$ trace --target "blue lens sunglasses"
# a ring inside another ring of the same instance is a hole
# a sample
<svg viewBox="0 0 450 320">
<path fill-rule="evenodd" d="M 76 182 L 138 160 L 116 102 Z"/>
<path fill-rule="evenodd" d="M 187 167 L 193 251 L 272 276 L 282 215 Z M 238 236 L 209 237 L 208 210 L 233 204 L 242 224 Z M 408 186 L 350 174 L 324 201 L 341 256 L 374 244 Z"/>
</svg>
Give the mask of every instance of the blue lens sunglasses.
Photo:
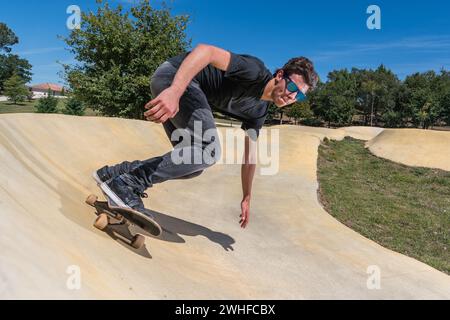
<svg viewBox="0 0 450 320">
<path fill-rule="evenodd" d="M 288 76 L 284 76 L 284 78 L 286 81 L 286 87 L 288 91 L 292 93 L 295 92 L 297 93 L 296 98 L 297 102 L 301 102 L 305 100 L 306 100 L 307 97 L 298 87 Z"/>
</svg>

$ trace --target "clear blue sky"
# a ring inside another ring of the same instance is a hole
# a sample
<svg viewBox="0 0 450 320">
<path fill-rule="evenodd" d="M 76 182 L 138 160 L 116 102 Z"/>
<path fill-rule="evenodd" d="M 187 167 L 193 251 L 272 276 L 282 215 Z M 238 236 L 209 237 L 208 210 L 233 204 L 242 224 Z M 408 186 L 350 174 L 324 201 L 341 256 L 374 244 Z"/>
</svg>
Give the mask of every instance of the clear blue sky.
<svg viewBox="0 0 450 320">
<path fill-rule="evenodd" d="M 344 0 L 340 1 L 307 1 L 217 0 L 174 0 L 171 5 L 173 14 L 188 14 L 192 17 L 187 32 L 194 46 L 199 43 L 213 44 L 237 53 L 253 54 L 263 60 L 271 71 L 281 66 L 291 57 L 303 55 L 309 57 L 314 61 L 323 80 L 328 72 L 335 69 L 356 67 L 361 68 L 375 68 L 382 63 L 390 68 L 402 78 L 413 72 L 431 70 L 450 69 L 450 0 L 431 0 L 423 2 L 401 0 L 389 1 Z M 84 11 L 95 9 L 95 0 L 0 0 L 0 21 L 6 23 L 20 37 L 20 44 L 14 47 L 14 52 L 29 60 L 33 67 L 33 83 L 48 82 L 62 83 L 58 73 L 62 69 L 56 62 L 72 62 L 73 58 L 57 35 L 67 35 L 66 21 L 68 17 L 66 10 L 69 5 L 76 4 Z M 381 30 L 369 30 L 365 24 L 369 15 L 365 12 L 370 4 L 377 4 L 381 9 Z M 127 9 L 133 0 L 109 0 L 114 4 L 122 3 Z M 151 2 L 156 7 L 160 7 L 161 0 Z"/>
</svg>

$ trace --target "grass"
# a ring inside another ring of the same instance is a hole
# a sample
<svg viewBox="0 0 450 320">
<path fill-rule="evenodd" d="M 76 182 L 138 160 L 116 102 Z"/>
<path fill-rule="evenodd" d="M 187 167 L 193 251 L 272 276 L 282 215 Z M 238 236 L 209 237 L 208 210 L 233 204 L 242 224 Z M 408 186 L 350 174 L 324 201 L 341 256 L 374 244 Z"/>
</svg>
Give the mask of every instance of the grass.
<svg viewBox="0 0 450 320">
<path fill-rule="evenodd" d="M 406 166 L 376 157 L 364 148 L 364 142 L 350 138 L 341 141 L 324 141 L 320 147 L 318 161 L 319 197 L 325 209 L 333 216 L 347 226 L 383 246 L 421 261 L 450 275 L 450 172 L 441 170 Z"/>
<path fill-rule="evenodd" d="M 11 113 L 35 113 L 35 105 L 37 104 L 37 100 L 33 100 L 32 102 L 27 102 L 16 104 L 9 102 L 0 102 L 0 114 Z M 240 125 L 240 122 L 232 119 L 228 117 L 222 115 L 218 113 L 214 113 L 214 118 L 221 122 L 225 124 Z M 97 112 L 96 112 L 90 108 L 86 108 L 84 116 L 102 116 Z M 66 100 L 61 99 L 58 105 L 58 112 L 61 113 L 64 106 Z"/>
<path fill-rule="evenodd" d="M 0 102 L 0 114 L 11 113 L 35 113 L 35 105 L 36 105 L 38 101 L 36 100 L 32 100 L 34 101 L 15 104 L 11 102 Z M 86 108 L 84 116 L 98 116 L 98 113 L 89 108 Z M 61 113 L 66 101 L 67 100 L 61 99 L 58 104 L 58 112 Z"/>
<path fill-rule="evenodd" d="M 0 102 L 0 114 L 3 113 L 29 113 L 34 112 L 34 108 L 35 102 L 33 101 L 31 102 L 26 102 L 17 104 L 17 105 L 10 102 Z"/>
</svg>

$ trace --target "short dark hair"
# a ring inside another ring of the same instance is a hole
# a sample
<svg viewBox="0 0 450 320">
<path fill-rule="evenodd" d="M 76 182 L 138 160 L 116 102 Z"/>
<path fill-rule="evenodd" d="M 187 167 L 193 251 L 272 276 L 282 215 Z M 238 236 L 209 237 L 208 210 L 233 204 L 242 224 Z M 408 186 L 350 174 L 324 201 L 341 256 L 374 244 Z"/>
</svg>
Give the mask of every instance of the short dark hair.
<svg viewBox="0 0 450 320">
<path fill-rule="evenodd" d="M 274 78 L 280 70 L 283 70 L 285 74 L 289 76 L 293 74 L 297 74 L 303 76 L 305 83 L 310 86 L 311 90 L 316 87 L 319 80 L 319 77 L 314 68 L 312 61 L 305 57 L 297 57 L 289 60 L 281 69 L 277 69 L 274 75 Z"/>
</svg>

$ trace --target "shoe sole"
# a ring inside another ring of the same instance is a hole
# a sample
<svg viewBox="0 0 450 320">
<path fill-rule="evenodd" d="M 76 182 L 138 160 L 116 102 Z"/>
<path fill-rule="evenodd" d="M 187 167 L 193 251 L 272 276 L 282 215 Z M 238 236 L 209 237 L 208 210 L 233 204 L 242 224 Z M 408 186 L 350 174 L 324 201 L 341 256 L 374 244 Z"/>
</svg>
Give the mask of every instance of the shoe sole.
<svg viewBox="0 0 450 320">
<path fill-rule="evenodd" d="M 103 192 L 107 197 L 113 204 L 113 206 L 119 207 L 132 210 L 132 208 L 125 204 L 109 187 L 106 183 L 102 183 L 101 182 L 100 187 Z"/>
<path fill-rule="evenodd" d="M 109 197 L 111 201 L 110 205 L 114 207 L 121 207 L 129 209 L 133 209 L 132 208 L 124 204 L 120 199 L 100 178 L 97 173 L 97 171 L 94 171 L 92 175 L 92 176 L 97 183 L 97 184 L 101 189 L 105 196 Z M 143 215 L 148 217 L 151 219 L 156 220 L 154 219 L 156 218 L 151 215 Z M 104 188 L 100 185 L 105 184 L 105 188 Z M 122 205 L 118 205 L 119 202 Z M 120 201 L 115 201 L 118 200 Z"/>
<path fill-rule="evenodd" d="M 152 215 L 147 215 L 139 211 L 133 209 L 125 204 L 109 187 L 106 183 L 101 183 L 100 187 L 103 192 L 108 199 L 108 203 L 110 208 L 112 209 L 117 208 L 130 210 L 132 214 L 139 216 L 140 216 L 146 220 L 146 221 L 150 221 L 152 224 L 157 226 L 156 228 L 159 230 L 158 235 L 161 233 L 161 229 L 159 225 L 156 221 L 154 216 Z M 111 206 L 110 202 L 111 201 L 115 204 Z M 150 231 L 148 231 L 152 234 L 154 232 Z M 134 220 L 135 219 L 131 219 L 130 221 Z"/>
<path fill-rule="evenodd" d="M 100 186 L 103 182 L 98 175 L 97 171 L 94 171 L 92 174 L 92 176 L 97 183 L 98 186 Z"/>
</svg>

